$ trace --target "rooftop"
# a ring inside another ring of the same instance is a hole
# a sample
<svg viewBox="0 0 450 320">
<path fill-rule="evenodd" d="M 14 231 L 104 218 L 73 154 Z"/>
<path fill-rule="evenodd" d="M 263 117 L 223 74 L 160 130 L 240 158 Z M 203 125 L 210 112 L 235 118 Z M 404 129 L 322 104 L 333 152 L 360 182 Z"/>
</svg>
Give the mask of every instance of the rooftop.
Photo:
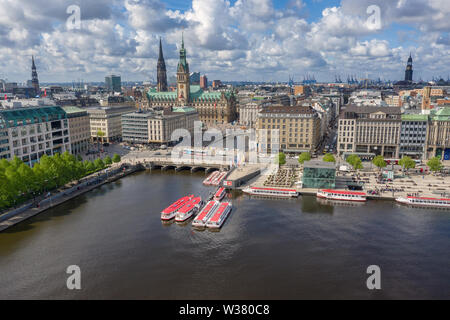
<svg viewBox="0 0 450 320">
<path fill-rule="evenodd" d="M 58 106 L 47 106 L 43 107 L 23 108 L 5 110 L 0 110 L 0 127 L 7 127 L 5 128 L 21 126 L 25 124 L 32 124 L 45 122 L 63 119 L 67 118 L 66 112 L 62 108 Z"/>
</svg>

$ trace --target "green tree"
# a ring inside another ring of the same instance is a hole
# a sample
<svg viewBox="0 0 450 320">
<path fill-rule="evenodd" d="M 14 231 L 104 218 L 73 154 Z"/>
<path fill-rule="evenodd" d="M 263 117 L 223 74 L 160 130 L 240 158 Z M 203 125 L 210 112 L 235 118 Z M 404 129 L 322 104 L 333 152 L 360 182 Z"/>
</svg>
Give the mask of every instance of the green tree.
<svg viewBox="0 0 450 320">
<path fill-rule="evenodd" d="M 381 169 L 381 168 L 385 168 L 387 165 L 386 161 L 385 161 L 383 156 L 381 155 L 379 155 L 375 157 L 374 158 L 372 161 L 373 164 L 377 167 Z"/>
<path fill-rule="evenodd" d="M 334 155 L 330 153 L 328 153 L 324 155 L 323 160 L 325 162 L 336 162 Z"/>
<path fill-rule="evenodd" d="M 442 165 L 441 161 L 439 157 L 433 157 L 427 162 L 427 166 L 429 167 L 431 171 L 436 172 L 441 170 L 443 166 Z"/>
<path fill-rule="evenodd" d="M 307 161 L 311 160 L 311 154 L 308 152 L 304 152 L 300 154 L 298 158 L 298 162 L 301 164 L 304 164 L 305 161 Z"/>
<path fill-rule="evenodd" d="M 113 155 L 112 161 L 115 163 L 117 163 L 121 161 L 121 159 L 120 155 L 116 153 L 116 154 Z"/>
<path fill-rule="evenodd" d="M 280 152 L 277 156 L 275 160 L 279 165 L 284 165 L 286 162 L 286 155 L 284 153 Z"/>
<path fill-rule="evenodd" d="M 416 164 L 414 160 L 411 157 L 407 156 L 403 156 L 399 161 L 399 165 L 401 166 L 403 170 L 406 169 L 406 170 L 415 168 Z"/>
<path fill-rule="evenodd" d="M 110 165 L 112 164 L 112 160 L 110 156 L 106 156 L 104 159 L 105 166 L 106 165 Z"/>
<path fill-rule="evenodd" d="M 100 130 L 98 130 L 97 133 L 97 141 L 100 136 L 102 142 L 103 144 L 104 135 L 105 137 L 105 132 L 104 132 Z"/>
<path fill-rule="evenodd" d="M 85 168 L 86 174 L 90 174 L 94 172 L 95 170 L 96 172 L 96 167 L 94 163 L 90 161 L 85 160 L 87 161 L 84 162 L 84 166 Z"/>
<path fill-rule="evenodd" d="M 99 158 L 95 160 L 94 163 L 96 169 L 99 170 L 104 169 L 105 165 L 102 159 Z"/>
<path fill-rule="evenodd" d="M 362 169 L 363 168 L 361 159 L 357 155 L 353 154 L 348 156 L 346 161 L 354 168 L 354 170 Z"/>
</svg>

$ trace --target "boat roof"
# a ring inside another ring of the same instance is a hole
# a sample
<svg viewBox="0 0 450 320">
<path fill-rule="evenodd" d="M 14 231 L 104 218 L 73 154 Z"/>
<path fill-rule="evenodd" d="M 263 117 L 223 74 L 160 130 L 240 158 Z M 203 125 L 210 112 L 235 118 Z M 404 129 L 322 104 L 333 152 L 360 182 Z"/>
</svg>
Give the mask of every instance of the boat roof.
<svg viewBox="0 0 450 320">
<path fill-rule="evenodd" d="M 181 213 L 186 213 L 190 210 L 201 201 L 201 199 L 200 197 L 196 197 L 183 206 L 178 212 Z"/>
<path fill-rule="evenodd" d="M 211 210 L 214 206 L 216 201 L 212 200 L 207 203 L 207 204 L 200 213 L 197 217 L 196 220 L 201 220 L 206 217 L 205 216 L 209 214 Z"/>
<path fill-rule="evenodd" d="M 408 196 L 408 199 L 414 199 L 427 200 L 431 200 L 446 201 L 450 201 L 450 199 L 448 198 L 440 198 L 424 197 L 416 197 Z"/>
<path fill-rule="evenodd" d="M 225 189 L 226 188 L 223 187 L 219 188 L 215 195 L 216 196 L 220 196 L 221 194 Z"/>
<path fill-rule="evenodd" d="M 297 192 L 297 190 L 293 189 L 274 188 L 269 188 L 255 187 L 251 187 L 251 189 L 263 190 L 274 191 L 284 191 Z"/>
<path fill-rule="evenodd" d="M 186 196 L 179 199 L 172 204 L 168 207 L 163 210 L 162 213 L 170 213 L 177 209 L 178 209 L 184 205 L 186 201 L 190 200 L 192 198 L 192 194 L 191 196 Z"/>
<path fill-rule="evenodd" d="M 368 195 L 364 192 L 358 192 L 350 191 L 340 190 L 326 189 L 322 189 L 324 190 L 319 190 L 321 191 L 329 193 L 343 194 L 354 195 L 361 195 L 365 196 Z"/>
<path fill-rule="evenodd" d="M 213 216 L 210 221 L 213 222 L 217 222 L 224 212 L 224 210 L 231 204 L 227 202 L 223 202 L 225 203 L 221 203 L 219 207 Z"/>
</svg>

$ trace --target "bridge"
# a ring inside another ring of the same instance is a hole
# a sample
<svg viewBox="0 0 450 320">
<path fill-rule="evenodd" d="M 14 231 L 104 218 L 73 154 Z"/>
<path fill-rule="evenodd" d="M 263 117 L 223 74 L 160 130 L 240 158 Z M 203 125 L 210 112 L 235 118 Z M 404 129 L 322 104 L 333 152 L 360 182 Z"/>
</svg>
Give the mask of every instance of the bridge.
<svg viewBox="0 0 450 320">
<path fill-rule="evenodd" d="M 138 153 L 131 153 L 124 157 L 122 162 L 134 165 L 139 164 L 148 169 L 152 170 L 159 169 L 163 171 L 172 169 L 176 171 L 189 170 L 193 172 L 204 170 L 206 174 L 216 170 L 230 170 L 230 164 L 226 161 L 205 156 L 205 157 L 198 156 L 192 157 L 185 156 L 182 158 L 173 158 L 169 155 L 156 156 L 140 152 Z"/>
</svg>

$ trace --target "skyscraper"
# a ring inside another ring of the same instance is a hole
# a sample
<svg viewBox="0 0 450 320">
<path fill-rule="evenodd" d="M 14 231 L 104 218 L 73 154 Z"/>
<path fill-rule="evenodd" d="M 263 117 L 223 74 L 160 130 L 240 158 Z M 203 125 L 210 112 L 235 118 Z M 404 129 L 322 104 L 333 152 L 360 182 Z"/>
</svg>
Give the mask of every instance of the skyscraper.
<svg viewBox="0 0 450 320">
<path fill-rule="evenodd" d="M 412 81 L 413 77 L 412 60 L 411 53 L 410 55 L 407 64 L 407 66 L 405 72 L 405 81 L 413 82 Z"/>
<path fill-rule="evenodd" d="M 105 77 L 105 86 L 108 91 L 113 92 L 121 92 L 121 76 L 119 75 L 110 75 Z"/>
<path fill-rule="evenodd" d="M 164 59 L 163 54 L 161 39 L 160 37 L 159 52 L 159 56 L 157 64 L 157 88 L 159 92 L 163 92 L 167 91 L 167 82 L 166 67 Z"/>
<path fill-rule="evenodd" d="M 32 85 L 33 89 L 34 87 L 35 95 L 36 95 L 40 94 L 40 90 L 38 77 L 35 64 L 34 57 L 33 55 L 32 57 L 32 74 L 31 72 L 32 79 L 31 81 Z"/>
</svg>

